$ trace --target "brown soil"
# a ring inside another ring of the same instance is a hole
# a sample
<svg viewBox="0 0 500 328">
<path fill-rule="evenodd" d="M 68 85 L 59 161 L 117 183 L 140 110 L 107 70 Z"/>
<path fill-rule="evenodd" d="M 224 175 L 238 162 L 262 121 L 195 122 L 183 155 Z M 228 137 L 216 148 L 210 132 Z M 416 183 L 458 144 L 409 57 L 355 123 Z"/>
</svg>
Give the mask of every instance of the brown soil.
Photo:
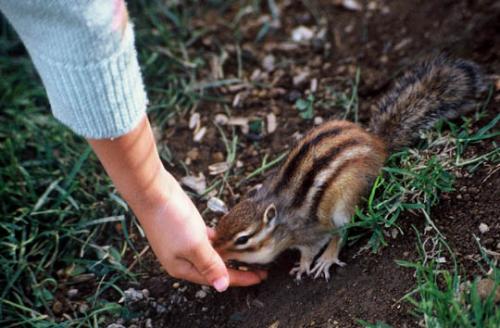
<svg viewBox="0 0 500 328">
<path fill-rule="evenodd" d="M 443 49 L 455 56 L 476 60 L 491 74 L 498 74 L 500 66 L 500 4 L 496 1 L 407 1 L 375 1 L 377 9 L 357 12 L 348 11 L 327 1 L 320 1 L 306 8 L 298 1 L 286 7 L 281 15 L 282 27 L 259 43 L 254 41 L 259 29 L 246 22 L 249 27 L 243 30 L 243 49 L 248 57 L 244 63 L 244 76 L 250 76 L 267 54 L 273 53 L 282 67 L 283 75 L 274 87 L 284 90 L 273 94 L 263 89 L 249 95 L 242 106 L 232 111 L 233 116 L 263 115 L 271 110 L 277 115 L 279 126 L 275 133 L 255 142 L 240 134 L 239 158 L 248 172 L 258 167 L 264 153 L 278 154 L 286 148 L 294 131 L 304 132 L 313 124 L 301 119 L 289 98 L 298 92 L 301 97 L 309 85 L 294 87 L 291 80 L 298 71 L 308 68 L 319 83 L 321 92 L 324 85 L 345 85 L 353 76 L 356 66 L 361 67 L 360 114 L 362 121 L 368 117 L 368 108 L 396 74 L 417 58 Z M 364 253 L 356 257 L 364 241 L 345 248 L 340 257 L 349 265 L 334 269 L 331 281 L 306 279 L 298 284 L 287 274 L 298 255 L 292 252 L 284 254 L 271 266 L 269 279 L 257 287 L 235 288 L 220 295 L 209 289 L 200 299 L 200 287 L 182 282 L 174 288 L 175 281 L 160 270 L 152 255 L 148 255 L 142 266 L 143 275 L 132 288 L 149 290 L 154 301 L 132 305 L 130 310 L 143 313 L 134 323 L 144 327 L 146 318 L 151 318 L 154 327 L 268 327 L 279 322 L 279 327 L 356 327 L 358 319 L 374 322 L 380 320 L 397 327 L 416 327 L 419 319 L 409 314 L 410 306 L 400 299 L 415 287 L 414 273 L 395 264 L 396 259 L 413 260 L 417 258 L 414 224 L 420 232 L 424 225 L 422 217 L 405 217 L 402 224 L 405 234 L 393 240 L 378 254 Z M 499 241 L 500 227 L 498 208 L 500 197 L 500 172 L 487 164 L 470 173 L 463 169 L 455 185 L 456 191 L 443 195 L 441 203 L 433 211 L 433 218 L 455 252 L 460 263 L 469 275 L 480 274 L 477 264 L 478 248 L 473 236 L 480 236 L 484 245 L 494 250 Z M 168 144 L 177 159 L 186 159 L 189 149 L 196 148 L 201 156 L 189 166 L 193 172 L 208 172 L 207 166 L 217 161 L 218 152 L 224 152 L 224 147 L 214 126 L 209 123 L 215 113 L 224 112 L 216 104 L 209 114 L 202 112 L 202 122 L 210 129 L 201 144 L 192 143 L 192 133 L 187 126 L 188 116 L 165 131 L 167 136 L 175 134 L 176 143 Z M 321 17 L 327 20 L 328 32 L 326 41 L 288 51 L 268 49 L 289 38 L 292 29 L 300 25 L 315 26 Z M 214 33 L 208 35 L 209 40 L 197 46 L 210 48 L 212 43 L 231 44 L 226 28 L 215 23 Z M 261 178 L 223 195 L 224 200 L 231 206 L 237 201 L 237 194 L 244 192 Z M 500 97 L 496 90 L 485 123 L 498 113 Z M 316 114 L 326 118 L 337 116 L 336 109 L 316 109 Z M 471 152 L 483 153 L 494 146 L 488 141 L 472 148 Z M 230 59 L 224 67 L 229 76 L 237 64 Z M 491 227 L 488 233 L 481 235 L 478 228 L 481 222 Z M 201 24 L 217 14 L 209 13 L 199 19 Z M 185 174 L 180 168 L 173 168 L 178 178 Z M 165 305 L 165 312 L 157 311 L 156 304 Z M 216 216 L 207 213 L 208 222 Z M 228 96 L 231 92 L 222 90 L 222 95 Z M 206 204 L 198 203 L 199 208 L 204 209 Z"/>
</svg>

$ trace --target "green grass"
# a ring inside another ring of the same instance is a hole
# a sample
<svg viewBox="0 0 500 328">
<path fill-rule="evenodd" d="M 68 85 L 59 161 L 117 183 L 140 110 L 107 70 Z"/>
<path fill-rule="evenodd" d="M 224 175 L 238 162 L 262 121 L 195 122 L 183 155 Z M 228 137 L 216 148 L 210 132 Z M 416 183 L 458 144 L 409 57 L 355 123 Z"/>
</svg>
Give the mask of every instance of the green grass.
<svg viewBox="0 0 500 328">
<path fill-rule="evenodd" d="M 417 287 L 403 298 L 414 306 L 414 314 L 423 319 L 425 326 L 430 328 L 445 327 L 459 327 L 468 328 L 476 327 L 495 328 L 500 325 L 500 308 L 494 304 L 494 289 L 484 300 L 479 296 L 477 286 L 480 277 L 477 277 L 471 282 L 459 275 L 460 269 L 455 259 L 454 253 L 440 236 L 435 236 L 431 241 L 434 245 L 432 253 L 425 247 L 420 235 L 418 235 L 418 250 L 420 258 L 417 262 L 398 261 L 399 265 L 415 270 L 417 282 Z M 478 244 L 484 259 L 482 264 L 487 268 L 484 273 L 485 277 L 489 271 L 489 276 L 495 283 L 496 288 L 500 288 L 500 269 L 493 260 L 486 255 L 483 248 Z M 437 260 L 440 258 L 448 258 L 453 264 L 453 269 L 448 269 Z"/>
<path fill-rule="evenodd" d="M 427 146 L 408 149 L 391 155 L 384 168 L 382 173 L 376 180 L 367 199 L 365 206 L 357 209 L 352 221 L 344 230 L 353 230 L 348 240 L 355 242 L 365 235 L 369 235 L 368 245 L 375 253 L 381 247 L 387 245 L 387 237 L 395 230 L 402 232 L 397 222 L 403 213 L 413 213 L 420 211 L 430 225 L 434 226 L 432 219 L 432 207 L 439 202 L 439 197 L 442 192 L 450 192 L 454 190 L 454 171 L 463 167 L 472 172 L 482 165 L 489 162 L 494 164 L 500 162 L 500 149 L 495 140 L 499 132 L 493 131 L 500 119 L 500 114 L 481 127 L 472 129 L 473 120 L 478 120 L 484 116 L 484 112 L 479 111 L 475 118 L 464 118 L 463 123 L 459 125 L 451 122 L 442 122 L 434 129 L 426 133 L 425 139 Z M 466 148 L 481 141 L 488 141 L 492 143 L 492 150 L 483 154 L 475 154 L 465 159 Z M 450 130 L 443 129 L 446 125 Z M 490 102 L 487 98 L 485 104 Z"/>
<path fill-rule="evenodd" d="M 397 221 L 403 213 L 419 211 L 425 212 L 427 218 L 432 206 L 438 202 L 440 192 L 448 192 L 453 190 L 452 186 L 454 179 L 453 175 L 445 170 L 436 155 L 426 160 L 415 152 L 405 151 L 392 155 L 387 164 L 383 169 L 383 174 L 376 179 L 365 206 L 357 209 L 352 221 L 346 228 L 351 229 L 355 228 L 362 229 L 362 232 L 352 234 L 349 239 L 353 242 L 366 235 L 370 235 L 368 243 L 373 251 L 378 251 L 380 247 L 387 245 L 386 237 L 391 235 L 392 230 L 397 229 L 398 233 L 402 233 Z"/>
<path fill-rule="evenodd" d="M 127 210 L 107 179 L 86 143 L 55 121 L 48 113 L 48 105 L 44 91 L 28 58 L 24 56 L 13 58 L 8 55 L 24 51 L 12 32 L 3 25 L 0 46 L 0 70 L 2 74 L 0 85 L 0 98 L 3 105 L 0 115 L 0 237 L 0 326 L 34 326 L 39 327 L 54 326 L 52 305 L 57 292 L 71 286 L 71 281 L 84 273 L 93 275 L 93 281 L 103 280 L 97 293 L 89 293 L 84 299 L 90 306 L 87 312 L 69 311 L 73 324 L 99 325 L 98 312 L 119 310 L 119 304 L 108 304 L 100 299 L 98 295 L 111 289 L 118 289 L 115 284 L 121 279 L 130 279 L 130 275 L 120 262 L 120 258 L 131 245 L 127 233 L 132 222 Z M 112 226 L 119 222 L 123 228 L 123 235 L 117 234 Z"/>
<path fill-rule="evenodd" d="M 500 307 L 494 303 L 495 288 L 500 288 L 500 269 L 496 261 L 489 257 L 478 241 L 478 246 L 483 258 L 479 265 L 483 273 L 483 277 L 487 277 L 494 282 L 494 287 L 486 297 L 480 297 L 478 291 L 478 281 L 485 278 L 476 277 L 471 281 L 459 273 L 465 271 L 457 262 L 453 251 L 444 240 L 437 234 L 423 239 L 417 230 L 417 247 L 419 258 L 416 262 L 404 261 L 396 261 L 400 266 L 414 270 L 416 279 L 416 288 L 404 296 L 399 302 L 406 301 L 413 305 L 412 314 L 418 319 L 421 326 L 431 328 L 495 328 L 500 326 Z M 366 327 L 382 327 L 386 328 L 391 326 L 378 322 L 374 325 L 360 319 L 359 323 Z"/>
<path fill-rule="evenodd" d="M 4 19 L 0 19 L 0 101 L 3 105 L 0 112 L 0 243 L 0 286 L 0 326 L 47 327 L 59 324 L 65 327 L 102 327 L 105 318 L 128 313 L 127 309 L 116 302 L 105 301 L 111 299 L 118 300 L 123 293 L 119 286 L 136 278 L 123 264 L 123 256 L 137 253 L 134 235 L 142 235 L 142 231 L 125 203 L 116 192 L 86 142 L 61 125 L 51 116 L 44 89 L 22 45 Z M 191 47 L 209 31 L 209 27 L 193 27 L 192 18 L 200 15 L 206 8 L 194 0 L 177 5 L 155 0 L 128 3 L 135 27 L 137 49 L 150 100 L 149 113 L 157 129 L 161 132 L 172 117 L 185 115 L 203 100 L 226 101 L 210 93 L 211 89 L 241 81 L 237 79 L 202 80 L 200 71 L 208 67 L 207 49 Z M 77 301 L 70 301 L 70 308 L 65 308 L 66 318 L 53 311 L 53 303 L 69 288 L 80 289 Z M 227 151 L 227 160 L 233 167 L 238 141 L 234 130 L 230 138 L 220 129 L 222 139 Z M 173 156 L 167 145 L 162 143 L 159 147 L 161 159 L 172 166 L 183 166 Z M 210 189 L 217 189 L 219 194 L 228 183 L 229 170 L 224 176 L 214 178 L 210 183 Z M 231 2 L 210 1 L 206 6 L 224 11 Z M 91 279 L 81 284 L 74 281 L 86 277 Z"/>
<path fill-rule="evenodd" d="M 142 233 L 134 217 L 112 186 L 86 142 L 52 119 L 44 90 L 24 49 L 4 20 L 0 20 L 0 149 L 0 302 L 0 327 L 100 327 L 106 318 L 128 314 L 128 309 L 116 302 L 124 292 L 118 287 L 136 277 L 124 266 L 123 256 L 137 254 L 136 240 Z M 151 104 L 149 109 L 156 128 L 162 132 L 171 118 L 187 115 L 205 101 L 216 101 L 223 105 L 231 102 L 217 93 L 216 88 L 242 82 L 245 65 L 240 45 L 236 44 L 237 77 L 206 80 L 209 55 L 221 56 L 222 48 L 215 41 L 212 49 L 192 46 L 210 31 L 210 27 L 193 24 L 193 19 L 207 9 L 196 1 L 187 1 L 175 6 L 159 0 L 148 1 L 140 0 L 128 3 L 135 26 L 137 46 Z M 429 153 L 406 151 L 393 155 L 373 188 L 365 209 L 359 210 L 351 227 L 360 234 L 351 236 L 352 242 L 367 234 L 373 251 L 388 243 L 387 236 L 394 229 L 399 229 L 398 222 L 402 214 L 411 211 L 423 211 L 430 222 L 432 207 L 437 203 L 439 193 L 452 189 L 454 167 L 465 167 L 472 171 L 485 162 L 498 162 L 500 155 L 497 147 L 488 153 L 465 157 L 468 145 L 498 136 L 493 129 L 500 119 L 498 116 L 480 129 L 471 129 L 472 120 L 466 120 L 460 125 L 448 123 L 447 129 L 435 129 L 427 137 Z M 359 68 L 346 93 L 334 91 L 325 99 L 311 97 L 301 113 L 312 116 L 315 108 L 323 106 L 339 108 L 347 119 L 358 120 Z M 219 196 L 238 173 L 235 166 L 241 143 L 235 131 L 218 128 L 230 168 L 224 174 L 211 177 L 203 199 L 214 189 Z M 260 16 L 262 10 L 273 12 L 274 1 L 249 1 L 226 25 L 233 31 L 236 42 L 241 39 L 239 23 L 248 16 Z M 286 157 L 284 153 L 263 156 L 260 166 L 240 179 L 240 183 L 251 180 L 274 167 Z M 64 318 L 53 310 L 53 304 L 70 288 L 79 288 L 78 302 L 72 300 Z M 183 167 L 183 163 L 174 157 L 165 143 L 159 145 L 161 157 L 168 165 Z M 421 273 L 420 287 L 435 279 L 426 266 L 415 266 Z M 223 13 L 234 1 L 212 1 L 205 4 Z M 417 315 L 424 316 L 436 312 L 421 305 L 419 299 L 414 303 Z M 257 36 L 258 43 L 272 32 L 272 27 L 263 23 Z M 444 147 L 452 152 L 454 157 L 432 155 L 435 150 Z M 432 295 L 423 288 L 412 295 Z M 381 322 L 372 327 L 385 327 Z M 84 278 L 89 280 L 83 283 L 76 282 Z"/>
<path fill-rule="evenodd" d="M 454 190 L 454 172 L 464 168 L 471 173 L 486 163 L 498 164 L 500 160 L 500 149 L 495 141 L 500 133 L 495 130 L 500 119 L 498 115 L 482 126 L 477 127 L 477 122 L 485 116 L 485 109 L 491 97 L 492 90 L 479 111 L 472 118 L 463 118 L 461 124 L 450 122 L 442 122 L 424 136 L 425 146 L 393 154 L 374 184 L 365 206 L 357 211 L 350 225 L 346 227 L 350 235 L 349 240 L 354 243 L 363 237 L 368 236 L 367 246 L 374 252 L 387 245 L 392 232 L 403 233 L 398 223 L 404 215 L 420 211 L 435 236 L 422 241 L 418 232 L 417 248 L 421 257 L 417 262 L 397 261 L 399 265 L 415 270 L 416 288 L 402 299 L 413 305 L 413 314 L 420 319 L 422 326 L 431 328 L 444 327 L 484 327 L 491 328 L 500 326 L 500 308 L 493 303 L 493 295 L 484 300 L 479 297 L 476 288 L 479 277 L 475 277 L 471 283 L 462 276 L 468 273 L 456 262 L 454 252 L 445 241 L 444 237 L 432 221 L 432 209 L 439 201 L 440 193 Z M 484 249 L 478 244 L 484 262 L 481 268 L 485 277 L 488 273 L 496 286 L 500 286 L 500 273 L 497 263 L 486 256 Z M 491 150 L 481 154 L 473 153 L 469 156 L 466 148 L 482 141 L 491 142 Z M 366 327 L 390 327 L 384 323 L 378 322 L 374 324 L 362 320 L 358 322 Z M 439 260 L 445 257 L 454 264 L 446 266 Z M 424 246 L 430 242 L 434 245 L 432 253 Z"/>
<path fill-rule="evenodd" d="M 57 324 L 66 327 L 101 327 L 106 316 L 117 315 L 126 310 L 119 304 L 105 299 L 119 299 L 122 293 L 119 284 L 135 278 L 123 264 L 122 258 L 125 254 L 137 251 L 129 233 L 140 234 L 137 223 L 124 202 L 115 191 L 86 142 L 58 123 L 49 113 L 49 107 L 44 90 L 21 44 L 3 18 L 0 22 L 0 101 L 3 105 L 0 112 L 0 269 L 0 327 L 52 327 Z M 205 64 L 198 58 L 186 57 L 185 45 L 204 32 L 189 29 L 190 6 L 167 7 L 163 2 L 138 2 L 131 5 L 132 16 L 140 17 L 135 23 L 141 63 L 149 87 L 148 92 L 152 101 L 151 112 L 157 126 L 161 128 L 172 115 L 181 114 L 203 99 L 203 88 L 192 91 L 191 85 L 197 81 L 197 68 Z M 70 307 L 65 309 L 66 317 L 54 312 L 52 305 L 69 288 L 79 288 L 78 302 L 71 302 Z M 90 276 L 90 281 L 78 284 L 74 281 Z M 155 51 L 152 45 L 164 47 L 166 51 Z M 162 148 L 162 157 L 168 157 L 168 149 Z M 152 76 L 164 78 L 147 79 Z M 109 298 L 105 294 L 117 296 Z"/>
</svg>

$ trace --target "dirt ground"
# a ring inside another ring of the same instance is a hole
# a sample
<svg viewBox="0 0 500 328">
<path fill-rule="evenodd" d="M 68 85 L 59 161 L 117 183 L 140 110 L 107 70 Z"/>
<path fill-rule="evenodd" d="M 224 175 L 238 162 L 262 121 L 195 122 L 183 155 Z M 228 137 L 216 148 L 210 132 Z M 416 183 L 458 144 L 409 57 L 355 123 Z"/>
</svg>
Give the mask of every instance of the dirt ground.
<svg viewBox="0 0 500 328">
<path fill-rule="evenodd" d="M 365 2 L 363 11 L 349 11 L 331 1 L 321 0 L 304 7 L 304 2 L 295 1 L 281 10 L 281 28 L 258 43 L 254 40 L 260 29 L 248 22 L 243 32 L 244 75 L 249 76 L 259 67 L 265 55 L 274 54 L 277 68 L 267 76 L 268 80 L 277 79 L 274 93 L 265 89 L 255 91 L 245 98 L 243 104 L 231 112 L 235 116 L 264 115 L 271 110 L 277 115 L 278 130 L 256 142 L 240 135 L 244 147 L 239 147 L 238 158 L 249 172 L 258 167 L 264 153 L 279 154 L 287 147 L 294 132 L 304 132 L 313 124 L 300 118 L 293 104 L 297 95 L 302 97 L 310 83 L 293 85 L 292 78 L 307 68 L 310 72 L 308 80 L 317 78 L 320 98 L 325 85 L 346 85 L 354 76 L 356 65 L 361 68 L 360 99 L 360 116 L 362 122 L 369 118 L 369 106 L 387 86 L 395 75 L 419 57 L 441 51 L 473 60 L 482 65 L 488 74 L 500 74 L 500 2 L 492 0 L 406 1 L 389 0 Z M 408 216 L 402 219 L 404 233 L 377 254 L 366 253 L 356 256 L 364 241 L 342 250 L 341 257 L 348 265 L 342 268 L 335 267 L 331 281 L 306 279 L 297 284 L 287 273 L 297 259 L 297 253 L 285 253 L 270 268 L 268 280 L 258 286 L 247 288 L 234 288 L 222 294 L 168 278 L 148 252 L 141 269 L 142 273 L 139 283 L 124 287 L 150 290 L 150 301 L 131 305 L 131 311 L 143 311 L 141 317 L 126 323 L 146 327 L 148 318 L 154 327 L 314 327 L 358 327 L 357 318 L 372 322 L 379 320 L 396 327 L 416 327 L 419 320 L 409 313 L 410 306 L 399 299 L 415 287 L 413 272 L 395 264 L 396 259 L 413 260 L 417 258 L 413 225 L 422 231 L 424 218 Z M 441 202 L 432 212 L 435 222 L 456 253 L 461 265 L 471 274 L 478 273 L 476 264 L 478 249 L 473 234 L 480 235 L 478 225 L 485 222 L 491 230 L 480 237 L 485 245 L 495 250 L 500 232 L 498 209 L 500 197 L 500 171 L 493 172 L 494 167 L 482 166 L 471 175 L 465 169 L 457 179 L 454 192 L 442 195 Z M 189 167 L 194 172 L 207 172 L 207 166 L 219 160 L 224 147 L 214 126 L 207 123 L 209 129 L 202 144 L 193 144 L 187 116 L 165 131 L 165 140 L 172 135 L 185 142 L 167 143 L 175 157 L 185 159 L 190 149 L 196 148 L 200 155 Z M 292 49 L 279 46 L 290 39 L 292 29 L 300 25 L 318 28 L 318 23 L 328 26 L 326 39 Z M 216 19 L 213 30 L 197 46 L 210 48 L 213 43 L 226 45 L 231 55 L 230 38 L 226 37 L 227 27 L 217 25 Z M 237 197 L 260 180 L 255 178 L 251 183 L 224 194 L 222 198 L 231 206 L 237 201 Z M 499 112 L 500 95 L 496 90 L 485 123 Z M 215 104 L 213 110 L 202 112 L 202 122 L 207 122 L 223 110 Z M 316 108 L 316 115 L 328 118 L 337 116 L 334 109 Z M 236 71 L 237 64 L 232 55 L 224 65 L 226 75 Z M 489 140 L 468 150 L 483 153 L 492 147 Z M 199 25 L 213 20 L 213 12 L 199 18 Z M 180 168 L 173 171 L 179 178 L 185 174 Z M 216 215 L 208 213 L 205 217 L 210 221 Z M 222 90 L 223 95 L 231 95 L 231 90 Z M 199 202 L 198 207 L 203 210 L 207 204 Z"/>
</svg>

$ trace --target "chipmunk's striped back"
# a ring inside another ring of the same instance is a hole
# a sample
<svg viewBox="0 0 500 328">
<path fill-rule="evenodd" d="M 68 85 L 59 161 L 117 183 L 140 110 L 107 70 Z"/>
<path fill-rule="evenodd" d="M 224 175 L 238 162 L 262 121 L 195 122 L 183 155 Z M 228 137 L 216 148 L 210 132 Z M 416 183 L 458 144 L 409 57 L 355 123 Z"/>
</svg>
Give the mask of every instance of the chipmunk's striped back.
<svg viewBox="0 0 500 328">
<path fill-rule="evenodd" d="M 268 186 L 267 194 L 272 194 L 277 196 L 288 211 L 300 212 L 311 219 L 315 218 L 329 225 L 334 204 L 347 193 L 361 194 L 363 190 L 369 187 L 373 180 L 377 176 L 386 156 L 385 146 L 379 138 L 368 133 L 356 124 L 346 121 L 330 121 L 310 131 L 292 150 L 277 175 L 272 178 Z"/>
</svg>

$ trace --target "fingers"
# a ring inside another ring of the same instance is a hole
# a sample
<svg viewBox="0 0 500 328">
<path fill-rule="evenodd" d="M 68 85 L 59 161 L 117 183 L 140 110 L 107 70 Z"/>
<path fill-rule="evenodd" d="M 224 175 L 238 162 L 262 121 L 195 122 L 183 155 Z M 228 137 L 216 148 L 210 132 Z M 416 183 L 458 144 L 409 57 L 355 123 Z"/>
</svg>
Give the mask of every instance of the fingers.
<svg viewBox="0 0 500 328">
<path fill-rule="evenodd" d="M 249 286 L 254 285 L 259 283 L 263 280 L 267 278 L 267 272 L 261 270 L 257 271 L 241 271 L 233 269 L 228 269 L 229 278 L 230 282 L 228 283 L 232 286 Z M 194 283 L 205 285 L 209 284 L 205 277 L 196 269 L 194 265 L 185 260 L 179 259 L 176 264 L 176 277 L 182 279 L 187 280 Z"/>
<path fill-rule="evenodd" d="M 189 259 L 199 273 L 204 277 L 207 282 L 220 292 L 224 291 L 229 287 L 230 279 L 227 269 L 222 259 L 209 243 L 207 239 L 206 241 L 196 247 L 192 253 L 191 257 Z"/>
<path fill-rule="evenodd" d="M 209 240 L 211 240 L 212 241 L 215 237 L 215 231 L 214 229 L 207 226 L 207 233 Z"/>
<path fill-rule="evenodd" d="M 249 286 L 254 285 L 260 283 L 267 278 L 267 272 L 263 271 L 241 271 L 233 269 L 228 269 L 230 280 L 230 286 Z"/>
</svg>

